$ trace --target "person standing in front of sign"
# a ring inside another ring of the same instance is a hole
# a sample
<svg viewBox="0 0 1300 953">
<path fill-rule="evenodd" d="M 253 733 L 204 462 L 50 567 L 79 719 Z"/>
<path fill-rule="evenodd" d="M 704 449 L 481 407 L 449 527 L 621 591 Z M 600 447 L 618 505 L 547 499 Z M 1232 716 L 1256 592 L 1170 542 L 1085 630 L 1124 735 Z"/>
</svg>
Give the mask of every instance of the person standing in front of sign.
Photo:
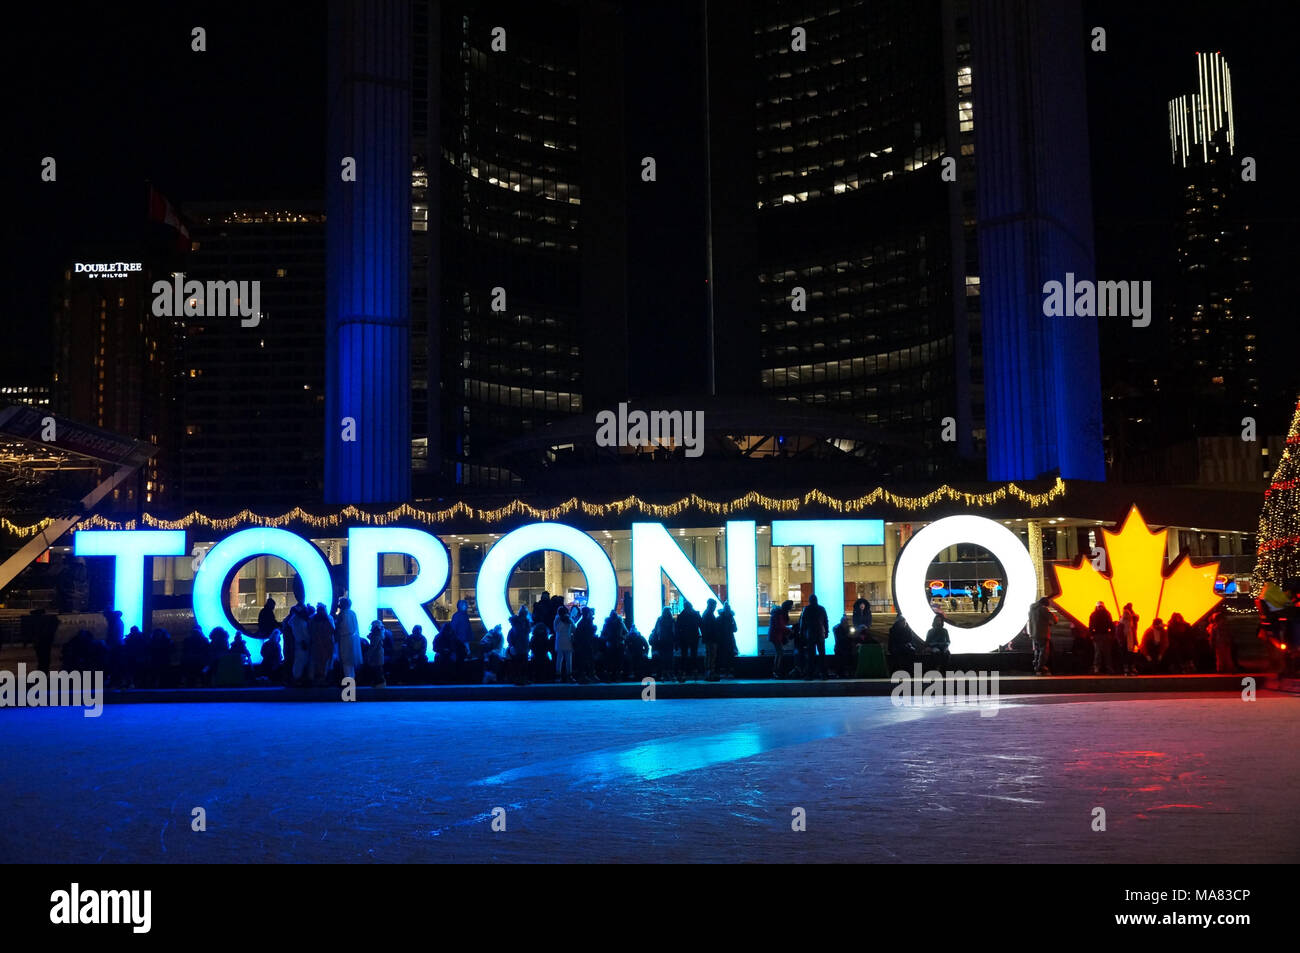
<svg viewBox="0 0 1300 953">
<path fill-rule="evenodd" d="M 676 621 L 677 643 L 681 652 L 681 664 L 678 674 L 678 682 L 684 682 L 688 674 L 694 676 L 697 662 L 700 637 L 700 615 L 689 601 L 685 601 L 684 606 Z"/>
<path fill-rule="evenodd" d="M 1136 675 L 1138 671 L 1139 621 L 1131 602 L 1125 604 L 1117 628 L 1117 650 L 1121 655 L 1124 675 Z"/>
<path fill-rule="evenodd" d="M 339 607 L 336 627 L 339 659 L 345 678 L 355 678 L 357 667 L 364 663 L 362 644 L 358 621 L 349 599 L 341 596 L 338 603 Z"/>
<path fill-rule="evenodd" d="M 1112 617 L 1102 601 L 1098 601 L 1089 619 L 1089 630 L 1094 646 L 1093 674 L 1115 674 L 1113 624 Z"/>
<path fill-rule="evenodd" d="M 928 651 L 937 658 L 938 667 L 941 672 L 946 672 L 949 666 L 950 652 L 950 637 L 944 623 L 944 616 L 937 612 L 933 618 L 932 625 L 928 631 L 925 640 Z"/>
<path fill-rule="evenodd" d="M 656 663 L 656 677 L 660 680 L 672 679 L 674 672 L 673 654 L 676 643 L 676 632 L 675 621 L 669 607 L 665 606 L 651 634 L 651 644 L 654 651 Z"/>
<path fill-rule="evenodd" d="M 718 615 L 721 638 L 719 652 L 719 675 L 726 674 L 730 677 L 734 677 L 732 666 L 733 661 L 739 654 L 736 639 L 738 627 L 733 610 L 728 602 L 724 602 Z"/>
<path fill-rule="evenodd" d="M 594 620 L 594 610 L 589 605 L 582 608 L 573 635 L 575 676 L 577 681 L 584 684 L 596 681 L 595 658 L 598 636 Z"/>
<path fill-rule="evenodd" d="M 1036 675 L 1049 675 L 1051 626 L 1057 621 L 1057 617 L 1050 607 L 1050 599 L 1044 596 L 1031 607 L 1028 622 L 1028 631 L 1033 649 L 1033 667 Z"/>
<path fill-rule="evenodd" d="M 790 640 L 791 633 L 790 622 L 790 611 L 793 607 L 793 600 L 786 600 L 779 606 L 771 610 L 768 637 L 774 649 L 774 655 L 773 678 L 781 678 L 786 645 Z"/>
<path fill-rule="evenodd" d="M 575 682 L 573 668 L 573 627 L 568 608 L 562 605 L 557 611 L 555 619 L 555 668 L 557 681 L 570 682 Z"/>
<path fill-rule="evenodd" d="M 701 635 L 706 651 L 706 681 L 719 681 L 717 670 L 718 654 L 720 635 L 716 613 L 717 599 L 710 598 L 707 603 L 705 611 L 701 618 Z"/>
<path fill-rule="evenodd" d="M 526 606 L 521 605 L 518 613 L 511 617 L 510 629 L 507 637 L 508 647 L 508 669 L 512 682 L 516 685 L 527 685 L 526 668 L 528 653 L 528 646 L 531 624 Z"/>
<path fill-rule="evenodd" d="M 1220 673 L 1231 673 L 1235 671 L 1236 667 L 1233 655 L 1233 640 L 1232 633 L 1228 627 L 1225 613 L 1222 604 L 1211 611 L 1206 627 L 1215 655 L 1215 670 Z"/>
<path fill-rule="evenodd" d="M 327 609 L 324 603 L 318 603 L 308 622 L 311 649 L 310 672 L 311 683 L 315 686 L 323 686 L 330 673 L 334 652 L 335 632 Z"/>
<path fill-rule="evenodd" d="M 805 680 L 814 678 L 814 667 L 821 679 L 827 679 L 825 652 L 825 644 L 829 631 L 828 612 L 819 604 L 818 597 L 814 594 L 809 597 L 809 603 L 802 613 L 800 619 L 800 629 L 804 641 L 807 664 L 804 674 Z"/>
</svg>

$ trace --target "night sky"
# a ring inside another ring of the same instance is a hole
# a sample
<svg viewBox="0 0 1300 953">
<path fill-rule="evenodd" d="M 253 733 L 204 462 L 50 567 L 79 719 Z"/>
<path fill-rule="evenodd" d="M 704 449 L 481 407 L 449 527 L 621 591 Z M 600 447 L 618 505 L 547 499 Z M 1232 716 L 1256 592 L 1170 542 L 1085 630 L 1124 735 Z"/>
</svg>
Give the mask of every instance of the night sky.
<svg viewBox="0 0 1300 953">
<path fill-rule="evenodd" d="M 0 374 L 40 381 L 49 375 L 50 296 L 62 270 L 80 245 L 131 237 L 144 225 L 146 178 L 177 204 L 204 199 L 319 198 L 324 193 L 325 21 L 323 4 L 313 10 L 236 2 L 209 4 L 119 4 L 66 8 L 48 3 L 26 13 L 26 23 L 11 22 L 2 70 L 10 114 L 4 156 L 6 279 L 0 289 L 6 344 L 0 351 Z M 1133 280 L 1159 273 L 1157 258 L 1170 252 L 1171 219 L 1163 188 L 1169 173 L 1165 102 L 1195 85 L 1195 50 L 1222 50 L 1233 72 L 1238 152 L 1257 158 L 1259 180 L 1252 190 L 1257 304 L 1262 336 L 1285 340 L 1294 324 L 1284 290 L 1300 231 L 1291 183 L 1293 157 L 1299 153 L 1287 71 L 1296 45 L 1274 3 L 1134 3 L 1129 0 L 1096 0 L 1084 3 L 1084 24 L 1107 27 L 1108 51 L 1088 54 L 1093 191 L 1100 274 Z M 58 159 L 58 184 L 39 181 L 40 160 L 47 154 Z M 206 27 L 208 52 L 191 52 L 190 29 Z M 1103 360 L 1121 344 L 1104 336 Z M 1275 376 L 1299 378 L 1286 367 L 1275 367 Z"/>
</svg>

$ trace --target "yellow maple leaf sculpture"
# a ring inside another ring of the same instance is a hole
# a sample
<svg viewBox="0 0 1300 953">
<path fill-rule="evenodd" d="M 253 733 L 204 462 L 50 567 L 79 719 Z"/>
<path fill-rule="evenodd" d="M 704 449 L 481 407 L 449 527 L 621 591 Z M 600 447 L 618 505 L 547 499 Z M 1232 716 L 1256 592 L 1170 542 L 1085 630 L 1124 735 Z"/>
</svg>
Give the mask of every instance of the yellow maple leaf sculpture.
<svg viewBox="0 0 1300 953">
<path fill-rule="evenodd" d="M 1193 565 L 1187 556 L 1180 557 L 1166 576 L 1164 568 L 1168 529 L 1152 533 L 1134 504 L 1118 532 L 1103 530 L 1109 575 L 1102 575 L 1086 557 L 1073 567 L 1054 566 L 1059 594 L 1053 600 L 1063 611 L 1085 626 L 1098 601 L 1104 604 L 1114 620 L 1118 621 L 1124 604 L 1132 603 L 1142 631 L 1158 616 L 1167 623 L 1174 613 L 1180 613 L 1189 624 L 1194 624 L 1222 600 L 1213 590 L 1219 562 Z"/>
</svg>

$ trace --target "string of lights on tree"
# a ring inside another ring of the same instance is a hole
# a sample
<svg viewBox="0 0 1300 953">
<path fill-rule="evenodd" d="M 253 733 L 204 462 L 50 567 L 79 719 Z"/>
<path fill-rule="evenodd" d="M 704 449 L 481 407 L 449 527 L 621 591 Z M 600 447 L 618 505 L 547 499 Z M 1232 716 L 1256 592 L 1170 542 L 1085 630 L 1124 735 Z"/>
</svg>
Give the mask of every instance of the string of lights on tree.
<svg viewBox="0 0 1300 953">
<path fill-rule="evenodd" d="M 1300 577 L 1300 491 L 1300 460 L 1297 456 L 1297 450 L 1300 446 L 1300 402 L 1297 402 L 1282 455 L 1272 476 L 1273 481 L 1265 492 L 1265 499 L 1259 522 L 1256 573 L 1258 579 L 1282 583 L 1289 578 Z"/>
<path fill-rule="evenodd" d="M 194 526 L 223 532 L 246 526 L 281 527 L 300 524 L 315 529 L 335 529 L 354 524 L 381 526 L 403 523 L 437 524 L 464 517 L 489 525 L 520 517 L 551 522 L 574 513 L 597 518 L 618 517 L 631 512 L 660 519 L 671 518 L 692 510 L 715 516 L 727 516 L 757 507 L 774 513 L 793 514 L 806 507 L 822 507 L 838 513 L 854 513 L 881 504 L 916 513 L 942 502 L 957 502 L 969 507 L 986 507 L 1013 499 L 1033 508 L 1044 507 L 1066 494 L 1066 484 L 1059 476 L 1052 487 L 1041 493 L 1028 492 L 1013 482 L 986 492 L 961 491 L 945 484 L 922 496 L 904 496 L 880 487 L 856 498 L 838 498 L 816 488 L 797 498 L 776 498 L 754 491 L 726 502 L 706 499 L 693 493 L 671 503 L 655 504 L 634 495 L 601 504 L 573 498 L 552 507 L 537 507 L 517 499 L 496 509 L 480 509 L 461 501 L 441 510 L 425 510 L 406 503 L 379 514 L 348 505 L 334 513 L 318 515 L 297 507 L 277 516 L 264 516 L 247 509 L 229 517 L 214 518 L 196 511 L 173 521 L 143 514 L 137 523 L 142 528 L 186 530 Z M 117 521 L 95 514 L 78 524 L 85 529 L 137 529 L 136 520 Z M 29 536 L 41 531 L 55 521 L 48 519 L 23 527 L 0 517 L 0 528 L 14 535 Z"/>
</svg>

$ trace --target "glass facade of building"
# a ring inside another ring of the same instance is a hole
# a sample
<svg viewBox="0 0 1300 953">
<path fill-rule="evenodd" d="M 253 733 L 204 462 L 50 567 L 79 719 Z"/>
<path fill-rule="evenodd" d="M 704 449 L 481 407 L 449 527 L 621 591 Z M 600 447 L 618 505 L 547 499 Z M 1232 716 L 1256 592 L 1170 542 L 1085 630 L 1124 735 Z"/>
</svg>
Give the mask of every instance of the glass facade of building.
<svg viewBox="0 0 1300 953">
<path fill-rule="evenodd" d="M 321 498 L 322 453 L 320 435 L 324 428 L 324 364 L 325 219 L 319 203 L 191 203 L 193 249 L 187 261 L 187 280 L 259 281 L 261 314 L 255 325 L 245 327 L 239 315 L 182 317 L 184 342 L 182 462 L 185 500 L 206 509 L 238 511 L 256 500 L 262 506 L 292 505 Z"/>
<path fill-rule="evenodd" d="M 953 5 L 846 1 L 801 6 L 796 15 L 780 3 L 760 3 L 754 11 L 757 223 L 762 388 L 780 399 L 832 409 L 888 430 L 913 436 L 933 452 L 919 477 L 938 471 L 943 417 L 960 421 L 961 451 L 978 456 L 984 428 L 979 413 L 978 275 L 973 213 L 973 100 L 968 22 Z M 941 159 L 954 157 L 954 184 L 941 179 Z M 806 30 L 807 50 L 792 50 L 794 29 Z M 805 311 L 792 307 L 795 287 L 806 295 Z"/>
</svg>

